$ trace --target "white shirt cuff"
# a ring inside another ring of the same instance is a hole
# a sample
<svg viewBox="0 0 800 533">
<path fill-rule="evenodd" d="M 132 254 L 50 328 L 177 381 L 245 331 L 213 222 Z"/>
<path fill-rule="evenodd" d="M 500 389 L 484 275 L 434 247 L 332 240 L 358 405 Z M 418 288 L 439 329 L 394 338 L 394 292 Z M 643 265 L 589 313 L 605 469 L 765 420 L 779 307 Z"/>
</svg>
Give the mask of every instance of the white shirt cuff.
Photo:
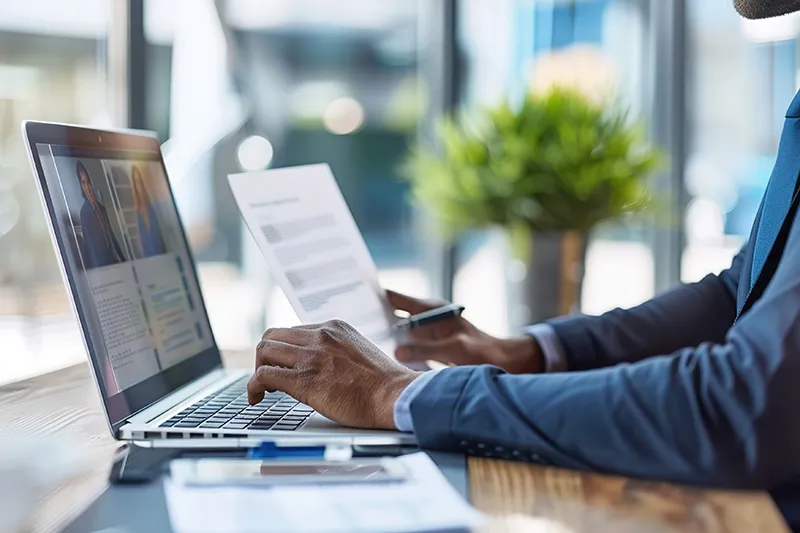
<svg viewBox="0 0 800 533">
<path fill-rule="evenodd" d="M 410 383 L 397 399 L 394 405 L 394 419 L 395 425 L 399 431 L 406 432 L 413 432 L 413 422 L 410 409 L 411 403 L 438 371 L 438 370 L 428 371 L 423 373 Z"/>
<path fill-rule="evenodd" d="M 545 359 L 545 372 L 567 372 L 567 361 L 560 340 L 552 327 L 547 324 L 539 324 L 526 328 L 525 332 L 534 337 L 539 344 Z M 395 425 L 400 432 L 413 432 L 413 422 L 410 409 L 411 403 L 438 371 L 425 372 L 415 379 L 402 393 L 396 401 L 393 409 Z"/>
<path fill-rule="evenodd" d="M 545 370 L 547 373 L 556 372 L 564 372 L 568 370 L 568 366 L 567 359 L 560 341 L 554 329 L 548 324 L 543 323 L 531 326 L 525 329 L 526 333 L 534 337 L 539 344 L 545 359 Z"/>
</svg>

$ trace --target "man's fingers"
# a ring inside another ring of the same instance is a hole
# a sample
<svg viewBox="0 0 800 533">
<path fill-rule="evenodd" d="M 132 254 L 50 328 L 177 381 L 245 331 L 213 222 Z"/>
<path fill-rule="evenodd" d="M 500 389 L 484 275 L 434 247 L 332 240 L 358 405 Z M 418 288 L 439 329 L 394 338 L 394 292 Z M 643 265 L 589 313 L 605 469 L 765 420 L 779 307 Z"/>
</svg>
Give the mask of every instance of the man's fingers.
<svg viewBox="0 0 800 533">
<path fill-rule="evenodd" d="M 289 328 L 270 328 L 262 335 L 262 340 L 280 341 L 288 344 L 303 345 L 308 342 L 311 330 L 317 325 L 311 324 L 313 325 L 306 325 Z"/>
<path fill-rule="evenodd" d="M 432 341 L 417 341 L 398 347 L 395 354 L 398 361 L 410 363 L 413 362 L 421 362 L 432 360 L 447 363 L 452 363 L 458 365 L 467 363 L 468 354 L 466 350 L 464 340 L 457 336 L 445 339 Z"/>
<path fill-rule="evenodd" d="M 291 395 L 293 391 L 289 390 L 296 381 L 292 370 L 265 365 L 258 367 L 249 381 L 247 386 L 248 396 L 248 401 L 250 405 L 256 405 L 264 399 L 265 392 L 280 391 L 285 392 Z"/>
<path fill-rule="evenodd" d="M 416 314 L 433 309 L 439 306 L 439 304 L 434 302 L 428 302 L 389 290 L 385 291 L 389 301 L 393 308 L 409 312 L 411 315 Z"/>
<path fill-rule="evenodd" d="M 293 368 L 305 352 L 305 347 L 276 340 L 261 340 L 256 348 L 256 369 L 262 366 L 273 366 L 289 368 Z"/>
<path fill-rule="evenodd" d="M 294 362 L 293 358 L 296 358 L 299 352 L 291 350 L 291 347 L 301 347 L 308 346 L 311 339 L 312 332 L 305 328 L 295 327 L 293 328 L 270 328 L 263 335 L 261 340 L 256 347 L 255 369 L 263 365 L 274 365 L 288 367 L 294 367 Z"/>
</svg>

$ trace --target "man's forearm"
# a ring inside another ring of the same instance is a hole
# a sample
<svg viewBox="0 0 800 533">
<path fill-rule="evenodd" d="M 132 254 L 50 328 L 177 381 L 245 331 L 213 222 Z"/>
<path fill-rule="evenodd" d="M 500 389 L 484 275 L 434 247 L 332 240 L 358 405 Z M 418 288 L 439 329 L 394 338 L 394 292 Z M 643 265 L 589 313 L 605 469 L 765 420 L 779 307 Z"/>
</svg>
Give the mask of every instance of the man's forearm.
<svg viewBox="0 0 800 533">
<path fill-rule="evenodd" d="M 739 252 L 730 268 L 718 275 L 711 275 L 696 283 L 684 285 L 658 296 L 639 306 L 627 310 L 617 309 L 596 317 L 582 316 L 564 317 L 547 322 L 558 336 L 569 370 L 585 370 L 606 367 L 625 362 L 633 362 L 663 354 L 669 354 L 686 347 L 696 346 L 704 342 L 722 343 L 736 316 L 736 300 L 737 282 L 743 259 L 743 252 Z"/>
<path fill-rule="evenodd" d="M 541 324 L 526 329 L 529 342 L 532 347 L 520 350 L 515 356 L 532 358 L 526 353 L 532 349 L 536 354 L 532 359 L 543 360 L 543 363 L 525 365 L 532 368 L 531 372 L 555 372 L 566 371 L 566 360 L 558 338 L 553 329 L 548 324 Z M 413 421 L 410 410 L 411 403 L 433 377 L 437 371 L 430 371 L 422 374 L 404 390 L 394 405 L 394 417 L 395 425 L 399 431 L 408 432 L 413 432 Z"/>
<path fill-rule="evenodd" d="M 698 351 L 688 349 L 681 355 L 654 358 L 638 364 L 591 371 L 522 376 L 506 374 L 494 366 L 449 368 L 437 373 L 411 404 L 415 433 L 421 447 L 452 451 L 473 455 L 530 461 L 570 468 L 725 487 L 769 489 L 800 472 L 800 460 L 792 448 L 800 444 L 799 433 L 791 428 L 785 438 L 766 434 L 791 425 L 791 416 L 775 406 L 767 407 L 773 419 L 757 424 L 758 410 L 745 393 L 734 394 L 723 385 L 728 380 L 733 391 L 754 387 L 763 398 L 763 388 L 743 368 L 736 378 L 718 365 L 729 347 L 707 345 Z M 772 442 L 773 449 L 762 448 L 765 442 Z"/>
<path fill-rule="evenodd" d="M 800 283 L 795 269 L 779 269 L 760 301 L 730 328 L 723 344 L 707 342 L 663 356 L 598 370 L 534 375 L 511 375 L 491 366 L 448 368 L 433 376 L 410 404 L 416 436 L 421 446 L 513 458 L 524 458 L 562 466 L 635 476 L 730 487 L 769 489 L 800 474 L 800 427 L 796 423 L 796 405 L 800 404 L 800 391 L 795 380 L 800 373 L 800 313 L 796 302 L 800 301 Z M 788 264 L 800 264 L 800 234 L 796 234 L 784 257 Z"/>
</svg>

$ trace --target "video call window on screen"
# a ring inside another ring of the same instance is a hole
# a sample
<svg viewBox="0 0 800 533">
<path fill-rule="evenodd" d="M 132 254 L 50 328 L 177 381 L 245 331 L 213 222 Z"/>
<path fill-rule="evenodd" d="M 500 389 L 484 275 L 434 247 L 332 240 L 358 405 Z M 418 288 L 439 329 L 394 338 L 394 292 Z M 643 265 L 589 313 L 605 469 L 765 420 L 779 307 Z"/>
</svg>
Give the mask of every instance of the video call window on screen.
<svg viewBox="0 0 800 533">
<path fill-rule="evenodd" d="M 66 254 L 74 272 L 83 272 L 79 288 L 94 305 L 91 315 L 93 345 L 104 347 L 104 353 L 98 355 L 102 377 L 108 396 L 112 396 L 212 346 L 213 342 L 207 320 L 198 303 L 200 299 L 198 284 L 192 269 L 185 268 L 190 258 L 181 234 L 178 218 L 158 153 L 82 149 L 40 144 L 37 148 L 49 188 L 60 190 L 63 203 L 57 211 L 57 228 L 67 246 Z"/>
</svg>

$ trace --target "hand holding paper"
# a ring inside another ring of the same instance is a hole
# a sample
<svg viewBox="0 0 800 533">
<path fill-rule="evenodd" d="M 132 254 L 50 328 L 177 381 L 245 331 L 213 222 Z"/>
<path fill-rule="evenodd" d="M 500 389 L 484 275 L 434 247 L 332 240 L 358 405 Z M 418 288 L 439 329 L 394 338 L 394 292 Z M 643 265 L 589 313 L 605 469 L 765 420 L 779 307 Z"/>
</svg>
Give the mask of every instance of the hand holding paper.
<svg viewBox="0 0 800 533">
<path fill-rule="evenodd" d="M 344 320 L 388 354 L 393 355 L 395 347 L 392 328 L 395 318 L 379 284 L 375 265 L 328 165 L 319 164 L 258 172 L 229 175 L 231 188 L 245 222 L 265 257 L 275 278 L 303 323 L 318 323 L 333 319 Z"/>
</svg>

